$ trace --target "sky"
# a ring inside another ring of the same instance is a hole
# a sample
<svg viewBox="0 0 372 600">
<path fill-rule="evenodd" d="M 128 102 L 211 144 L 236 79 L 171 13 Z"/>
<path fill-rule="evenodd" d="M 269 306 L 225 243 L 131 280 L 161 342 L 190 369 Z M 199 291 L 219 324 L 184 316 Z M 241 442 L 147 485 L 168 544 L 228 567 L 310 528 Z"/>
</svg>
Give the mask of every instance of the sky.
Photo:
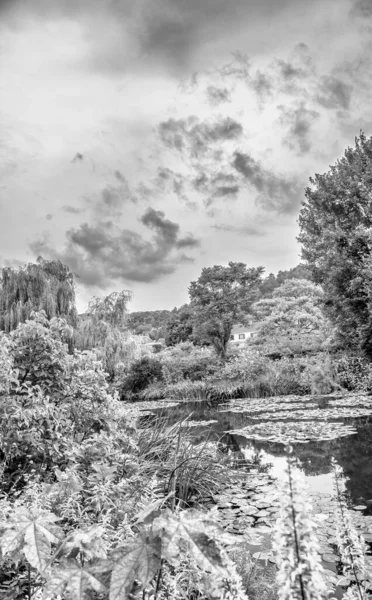
<svg viewBox="0 0 372 600">
<path fill-rule="evenodd" d="M 266 275 L 296 266 L 300 261 L 300 247 L 297 242 L 299 209 L 310 177 L 327 171 L 353 142 L 360 131 L 372 135 L 372 0 L 139 0 L 0 0 L 0 266 L 19 267 L 40 257 L 65 262 L 76 275 L 78 309 L 83 312 L 90 298 L 126 289 L 134 292 L 130 310 L 171 309 L 188 301 L 188 285 L 199 277 L 202 268 L 234 261 L 265 268 Z"/>
</svg>

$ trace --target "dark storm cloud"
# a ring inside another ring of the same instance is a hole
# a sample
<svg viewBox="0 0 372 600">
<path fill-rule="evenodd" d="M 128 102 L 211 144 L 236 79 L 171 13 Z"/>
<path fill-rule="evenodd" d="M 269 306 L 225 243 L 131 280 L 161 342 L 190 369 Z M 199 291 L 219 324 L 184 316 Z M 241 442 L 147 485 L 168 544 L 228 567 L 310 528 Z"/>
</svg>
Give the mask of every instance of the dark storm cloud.
<svg viewBox="0 0 372 600">
<path fill-rule="evenodd" d="M 207 87 L 205 94 L 210 105 L 215 106 L 219 105 L 226 102 L 230 102 L 230 90 L 225 87 L 219 87 L 211 85 Z"/>
<path fill-rule="evenodd" d="M 236 140 L 242 135 L 243 131 L 242 125 L 230 117 L 221 118 L 212 122 L 204 121 L 201 122 L 196 116 L 191 116 L 187 118 L 178 120 L 171 118 L 166 121 L 159 124 L 158 129 L 158 133 L 161 140 L 167 147 L 180 151 L 189 150 L 193 156 L 209 151 L 211 144 L 220 143 L 231 140 Z"/>
<path fill-rule="evenodd" d="M 351 98 L 353 87 L 352 85 L 347 84 L 340 79 L 334 76 L 328 75 L 321 78 L 319 85 L 318 93 L 316 97 L 317 102 L 327 109 L 340 109 L 348 110 L 350 107 Z"/>
<path fill-rule="evenodd" d="M 224 232 L 230 232 L 253 236 L 264 236 L 265 232 L 253 226 L 247 225 L 241 225 L 239 226 L 223 224 L 216 224 L 211 226 L 213 228 L 219 231 Z"/>
<path fill-rule="evenodd" d="M 311 129 L 314 122 L 318 119 L 320 115 L 317 111 L 307 108 L 305 102 L 301 101 L 293 108 L 282 106 L 277 107 L 282 112 L 281 121 L 284 125 L 288 125 L 289 127 L 288 133 L 284 141 L 287 146 L 301 154 L 305 154 L 309 152 L 312 146 L 311 135 Z"/>
<path fill-rule="evenodd" d="M 134 281 L 149 282 L 154 281 L 163 276 L 174 272 L 180 263 L 194 260 L 179 250 L 196 248 L 200 243 L 193 235 L 187 235 L 181 238 L 179 225 L 165 218 L 164 212 L 149 208 L 140 220 L 145 227 L 154 232 L 152 241 L 146 240 L 138 233 L 131 230 L 118 228 L 110 221 L 102 222 L 94 226 L 84 223 L 76 229 L 72 228 L 66 232 L 67 242 L 63 250 L 59 251 L 52 247 L 47 240 L 35 241 L 29 245 L 35 255 L 41 255 L 50 259 L 58 259 L 69 266 L 77 275 L 82 283 L 88 286 L 97 286 L 106 290 L 114 281 L 121 282 Z"/>
<path fill-rule="evenodd" d="M 256 161 L 253 157 L 248 154 L 236 151 L 234 155 L 232 166 L 240 173 L 244 181 L 252 186 L 258 193 L 255 202 L 265 210 L 288 214 L 295 213 L 299 207 L 303 190 L 299 182 L 296 178 L 273 173 L 262 166 L 260 162 Z"/>
</svg>

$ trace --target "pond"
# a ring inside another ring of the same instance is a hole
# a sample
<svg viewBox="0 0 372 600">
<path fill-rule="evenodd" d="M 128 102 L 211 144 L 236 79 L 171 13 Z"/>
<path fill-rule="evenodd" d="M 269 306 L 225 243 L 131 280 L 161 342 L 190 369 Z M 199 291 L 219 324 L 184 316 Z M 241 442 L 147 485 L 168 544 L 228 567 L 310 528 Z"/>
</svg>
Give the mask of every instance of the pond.
<svg viewBox="0 0 372 600">
<path fill-rule="evenodd" d="M 372 516 L 372 396 L 350 394 L 346 395 L 312 396 L 291 396 L 275 398 L 246 399 L 232 400 L 220 404 L 207 401 L 168 403 L 146 405 L 146 409 L 156 413 L 166 414 L 170 422 L 174 423 L 188 416 L 200 440 L 207 435 L 249 459 L 255 454 L 260 453 L 261 462 L 271 465 L 268 472 L 276 477 L 283 478 L 286 464 L 284 442 L 289 441 L 307 479 L 311 492 L 333 494 L 331 461 L 332 456 L 343 469 L 346 477 L 346 486 L 351 505 L 364 507 L 363 514 Z"/>
<path fill-rule="evenodd" d="M 332 457 L 342 467 L 345 477 L 347 500 L 355 527 L 362 533 L 368 545 L 372 548 L 372 396 L 352 394 L 335 394 L 327 396 L 295 396 L 231 400 L 216 404 L 209 401 L 143 403 L 144 420 L 153 418 L 154 414 L 164 416 L 170 424 L 186 419 L 185 426 L 194 428 L 196 443 L 206 439 L 215 440 L 222 451 L 230 450 L 249 466 L 255 458 L 260 468 L 255 472 L 251 469 L 241 489 L 237 488 L 222 490 L 215 500 L 218 507 L 218 517 L 222 526 L 239 536 L 252 527 L 263 533 L 264 545 L 250 548 L 254 556 L 275 562 L 271 549 L 271 534 L 278 515 L 280 504 L 277 482 L 286 477 L 286 444 L 290 443 L 298 463 L 306 478 L 320 545 L 319 550 L 329 582 L 336 585 L 336 577 L 340 572 L 340 561 L 335 534 L 332 464 Z M 366 585 L 372 590 L 372 557 L 370 552 L 366 559 L 371 574 Z M 335 597 L 341 598 L 346 588 L 336 586 Z"/>
</svg>

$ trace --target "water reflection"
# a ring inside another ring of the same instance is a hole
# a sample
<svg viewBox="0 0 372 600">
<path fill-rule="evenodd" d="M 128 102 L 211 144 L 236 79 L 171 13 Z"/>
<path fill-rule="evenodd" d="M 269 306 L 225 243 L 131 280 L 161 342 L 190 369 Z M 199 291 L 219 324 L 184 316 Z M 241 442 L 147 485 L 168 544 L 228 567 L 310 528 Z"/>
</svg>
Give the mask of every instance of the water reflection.
<svg viewBox="0 0 372 600">
<path fill-rule="evenodd" d="M 352 504 L 363 504 L 367 506 L 366 514 L 372 514 L 372 416 L 353 419 L 349 418 L 342 419 L 345 423 L 353 425 L 357 430 L 357 434 L 333 440 L 293 444 L 294 452 L 307 478 L 312 492 L 332 493 L 331 461 L 333 456 L 343 469 L 346 476 L 346 487 Z M 230 403 L 215 404 L 205 401 L 195 402 L 183 403 L 153 412 L 164 415 L 171 424 L 190 415 L 190 420 L 199 422 L 195 429 L 196 439 L 200 441 L 207 435 L 218 442 L 221 450 L 229 448 L 238 453 L 247 460 L 253 454 L 259 452 L 263 463 L 271 463 L 270 473 L 280 478 L 284 475 L 285 455 L 283 443 L 252 441 L 242 436 L 226 433 L 232 430 L 242 428 L 253 422 L 246 412 L 234 412 L 229 410 Z M 202 424 L 213 419 L 214 423 Z M 260 421 L 255 418 L 255 425 Z M 290 420 L 290 410 L 288 416 Z"/>
</svg>

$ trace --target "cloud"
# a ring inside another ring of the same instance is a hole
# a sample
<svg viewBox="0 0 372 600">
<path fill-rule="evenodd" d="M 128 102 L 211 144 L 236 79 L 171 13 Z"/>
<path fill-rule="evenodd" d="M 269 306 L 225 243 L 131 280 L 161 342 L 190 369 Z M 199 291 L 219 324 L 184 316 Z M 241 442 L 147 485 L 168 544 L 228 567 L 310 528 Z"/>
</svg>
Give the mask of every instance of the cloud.
<svg viewBox="0 0 372 600">
<path fill-rule="evenodd" d="M 72 214 L 80 214 L 86 210 L 83 208 L 79 208 L 69 205 L 63 205 L 61 208 L 64 212 Z"/>
<path fill-rule="evenodd" d="M 179 199 L 187 204 L 191 207 L 193 203 L 188 200 L 185 189 L 186 179 L 181 173 L 173 171 L 173 170 L 167 167 L 159 167 L 157 172 L 157 176 L 155 180 L 155 187 L 163 191 L 170 191 L 176 194 Z"/>
<path fill-rule="evenodd" d="M 106 73 L 121 73 L 140 60 L 146 69 L 151 69 L 155 66 L 160 66 L 177 75 L 187 72 L 205 43 L 213 43 L 217 40 L 226 38 L 226 31 L 235 31 L 237 36 L 243 29 L 245 23 L 250 22 L 255 27 L 263 27 L 269 11 L 271 19 L 290 9 L 291 5 L 297 5 L 300 0 L 260 0 L 260 2 L 248 2 L 244 0 L 195 0 L 123 0 L 21 0 L 1 1 L 0 8 L 0 18 L 3 22 L 8 20 L 13 26 L 30 17 L 45 21 L 67 19 L 77 22 L 84 33 L 87 50 L 84 60 L 94 70 Z"/>
<path fill-rule="evenodd" d="M 95 212 L 104 216 L 120 216 L 123 212 L 124 207 L 128 202 L 137 203 L 137 198 L 131 191 L 127 180 L 122 175 L 122 182 L 120 185 L 116 186 L 109 185 L 103 188 L 97 200 L 92 201 Z"/>
<path fill-rule="evenodd" d="M 158 211 L 150 207 L 149 207 L 140 220 L 145 226 L 154 231 L 155 231 L 159 244 L 165 243 L 164 244 L 177 248 L 192 247 L 200 246 L 200 242 L 194 237 L 192 235 L 179 239 L 179 232 L 180 228 L 179 225 L 165 218 L 165 215 L 163 211 Z"/>
<path fill-rule="evenodd" d="M 273 91 L 273 82 L 271 77 L 263 72 L 257 71 L 255 75 L 250 82 L 250 86 L 257 95 L 262 102 L 272 95 Z"/>
<path fill-rule="evenodd" d="M 202 122 L 195 116 L 191 116 L 187 118 L 178 120 L 171 118 L 159 124 L 158 129 L 158 133 L 161 140 L 167 147 L 178 150 L 180 152 L 187 150 L 194 156 L 208 152 L 211 148 L 212 144 L 238 139 L 243 133 L 243 129 L 242 125 L 230 117 L 226 117 L 215 120 L 213 122 L 207 121 Z"/>
<path fill-rule="evenodd" d="M 195 190 L 208 196 L 205 202 L 206 206 L 210 206 L 215 199 L 229 197 L 232 199 L 236 197 L 240 188 L 237 178 L 233 173 L 221 171 L 217 173 L 208 174 L 205 172 L 199 172 L 192 180 L 192 185 Z"/>
<path fill-rule="evenodd" d="M 279 68 L 280 74 L 284 80 L 291 80 L 301 78 L 303 78 L 306 74 L 303 68 L 297 67 L 293 64 L 291 62 L 280 59 L 277 62 Z"/>
<path fill-rule="evenodd" d="M 367 18 L 372 17 L 372 4 L 370 0 L 357 0 L 353 5 L 351 9 L 351 15 L 354 16 L 362 18 Z"/>
<path fill-rule="evenodd" d="M 130 281 L 151 282 L 163 276 L 174 272 L 181 263 L 193 261 L 193 258 L 179 251 L 186 249 L 194 249 L 200 245 L 200 241 L 192 235 L 180 236 L 180 228 L 178 224 L 166 219 L 163 212 L 149 208 L 139 220 L 146 228 L 154 233 L 152 240 L 145 240 L 142 235 L 134 231 L 117 227 L 110 221 L 101 222 L 96 225 L 82 224 L 77 228 L 71 228 L 66 233 L 67 242 L 64 249 L 60 251 L 53 247 L 47 238 L 32 242 L 29 247 L 36 256 L 41 255 L 49 259 L 58 259 L 67 264 L 85 286 L 106 289 L 115 282 L 125 283 Z"/>
<path fill-rule="evenodd" d="M 310 151 L 312 144 L 310 137 L 311 130 L 313 123 L 321 116 L 317 111 L 307 108 L 305 102 L 299 102 L 295 108 L 288 108 L 282 105 L 277 107 L 282 112 L 281 121 L 282 123 L 289 126 L 287 137 L 284 139 L 284 143 L 290 148 L 297 151 L 298 154 L 305 154 Z"/>
<path fill-rule="evenodd" d="M 345 83 L 340 78 L 329 75 L 322 77 L 319 86 L 318 93 L 316 97 L 317 102 L 326 108 L 330 109 L 334 108 L 348 110 L 350 107 L 353 86 Z"/>
<path fill-rule="evenodd" d="M 292 214 L 296 212 L 300 204 L 302 192 L 302 188 L 297 178 L 276 174 L 264 168 L 261 164 L 248 154 L 236 151 L 234 154 L 232 165 L 237 172 L 242 176 L 243 180 L 254 188 L 258 193 L 256 200 L 257 205 L 261 206 L 264 210 L 287 214 Z"/>
<path fill-rule="evenodd" d="M 123 174 L 119 171 L 121 170 L 115 170 L 114 173 L 115 178 L 122 183 L 127 183 L 127 181 Z"/>
<path fill-rule="evenodd" d="M 231 101 L 230 95 L 231 93 L 229 89 L 225 87 L 218 87 L 213 85 L 209 85 L 205 91 L 207 99 L 210 105 L 215 106 L 219 105 L 223 103 Z"/>
<path fill-rule="evenodd" d="M 223 224 L 216 224 L 211 226 L 215 229 L 222 232 L 230 232 L 253 236 L 263 236 L 267 234 L 265 232 L 253 226 L 247 225 L 243 225 L 239 226 Z"/>
</svg>

